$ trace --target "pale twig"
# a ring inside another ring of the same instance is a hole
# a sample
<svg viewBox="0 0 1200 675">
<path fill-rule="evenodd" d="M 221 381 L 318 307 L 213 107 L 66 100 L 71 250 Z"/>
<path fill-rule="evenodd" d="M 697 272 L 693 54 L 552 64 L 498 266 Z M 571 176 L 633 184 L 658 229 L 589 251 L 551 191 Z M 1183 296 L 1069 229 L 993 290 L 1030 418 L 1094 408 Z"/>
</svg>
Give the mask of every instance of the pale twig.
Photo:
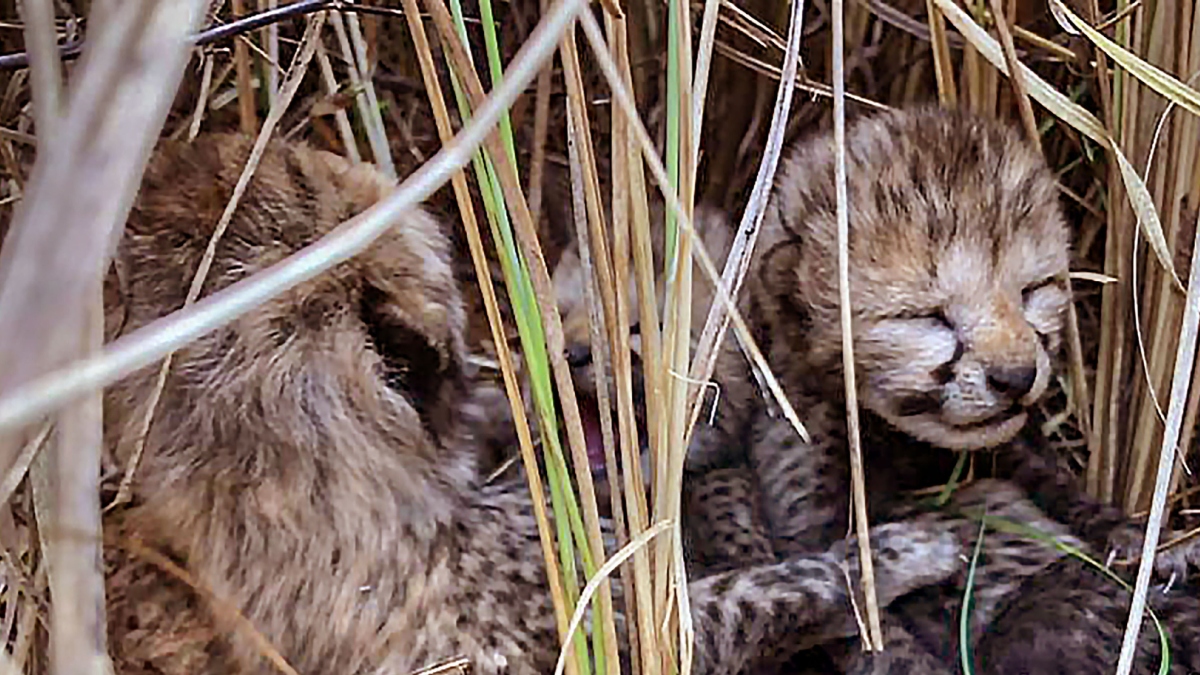
<svg viewBox="0 0 1200 675">
<path fill-rule="evenodd" d="M 36 378 L 26 377 L 25 385 L 0 398 L 0 431 L 7 431 L 52 411 L 90 391 L 106 385 L 156 361 L 205 334 L 224 325 L 279 294 L 364 250 L 375 238 L 390 228 L 403 213 L 438 190 L 454 171 L 468 163 L 502 113 L 510 106 L 555 48 L 559 37 L 581 7 L 581 0 L 564 0 L 545 16 L 513 60 L 504 81 L 476 111 L 472 121 L 463 127 L 458 136 L 378 204 L 342 224 L 322 239 L 281 262 L 109 344 L 100 355 L 72 363 Z M 10 313 L 0 313 L 0 328 L 8 329 Z M 3 456 L 5 468 L 12 465 L 11 456 Z M 11 335 L 12 330 L 0 330 L 0 335 Z M 78 258 L 71 258 L 71 264 L 78 266 Z M 1 289 L 8 292 L 8 282 Z M 6 375 L 13 371 L 0 369 Z"/>
<path fill-rule="evenodd" d="M 380 107 L 373 82 L 373 74 L 370 69 L 367 57 L 366 44 L 364 40 L 358 15 L 354 13 L 344 13 L 344 17 L 347 23 L 353 57 L 356 63 L 363 95 L 367 103 L 363 121 L 363 125 L 366 130 L 376 165 L 387 177 L 395 180 L 397 176 L 381 113 Z"/>
<path fill-rule="evenodd" d="M 717 53 L 755 72 L 775 80 L 781 80 L 781 68 L 750 56 L 718 40 L 715 45 Z M 824 83 L 808 79 L 803 73 L 797 72 L 795 79 L 795 87 L 811 95 L 832 98 L 832 88 Z M 846 99 L 876 110 L 891 110 L 889 106 L 862 96 L 847 92 Z"/>
<path fill-rule="evenodd" d="M 1192 376 L 1200 318 L 1200 217 L 1198 220 L 1193 246 L 1186 303 L 1179 338 L 1166 423 L 1163 433 L 1155 488 L 1143 543 L 1141 557 L 1121 652 L 1117 666 L 1117 675 L 1127 675 L 1131 672 L 1146 604 L 1146 597 L 1154 567 L 1154 561 L 1175 459 L 1176 449 Z"/>
<path fill-rule="evenodd" d="M 0 506 L 6 505 L 9 499 L 20 484 L 34 458 L 48 438 L 53 424 L 48 421 L 25 442 L 13 466 L 0 483 Z"/>
<path fill-rule="evenodd" d="M 580 600 L 568 628 L 568 636 L 573 635 L 586 615 L 586 611 L 591 598 L 611 574 L 614 569 L 621 564 L 639 549 L 646 545 L 655 537 L 671 526 L 672 521 L 660 521 L 650 528 L 640 533 L 603 565 L 599 568 L 597 572 L 587 583 L 581 593 Z M 569 640 L 563 640 L 562 646 L 555 670 L 555 675 L 562 675 L 570 644 Z"/>
<path fill-rule="evenodd" d="M 210 588 L 167 557 L 136 539 L 126 538 L 117 543 L 135 556 L 148 562 L 157 568 L 186 585 L 205 601 L 215 614 L 226 622 L 233 624 L 236 631 L 249 641 L 268 662 L 284 675 L 299 675 L 270 641 L 238 608 L 235 603 L 218 595 Z"/>
<path fill-rule="evenodd" d="M 102 675 L 111 669 L 108 664 L 101 541 L 101 518 L 99 500 L 103 430 L 101 392 L 94 392 L 57 414 L 53 443 L 44 453 L 37 454 L 30 469 L 30 482 L 50 593 L 50 672 L 62 675 Z M 97 287 L 85 315 L 72 322 L 64 318 L 64 331 L 68 325 L 75 331 L 79 357 L 97 352 L 103 341 L 104 319 L 102 294 Z"/>
<path fill-rule="evenodd" d="M 849 202 L 846 171 L 844 51 L 844 0 L 833 0 L 831 7 L 833 40 L 832 74 L 834 93 L 834 124 L 836 212 L 838 241 L 838 266 L 843 374 L 852 485 L 853 519 L 857 531 L 866 614 L 870 639 L 866 649 L 879 650 L 884 647 L 869 538 L 869 526 L 862 455 L 852 329 L 853 325 L 849 275 Z"/>
<path fill-rule="evenodd" d="M 187 57 L 181 37 L 199 15 L 194 4 L 175 3 L 159 13 L 136 2 L 118 7 L 93 6 L 93 20 L 104 14 L 90 58 L 75 90 L 72 110 L 64 111 L 60 96 L 60 65 L 55 55 L 50 2 L 28 4 L 28 35 L 35 49 L 35 105 L 40 139 L 35 181 L 0 260 L 0 305 L 16 314 L 4 316 L 14 323 L 0 327 L 6 345 L 13 350 L 8 359 L 16 372 L 0 385 L 3 390 L 44 369 L 97 350 L 103 339 L 102 277 L 107 244 L 89 250 L 63 236 L 74 229 L 80 239 L 107 242 L 120 230 L 148 150 L 165 118 L 166 101 L 178 84 Z M 103 571 L 101 567 L 99 493 L 100 459 L 103 434 L 100 392 L 58 413 L 54 447 L 32 457 L 31 488 L 50 594 L 49 639 L 50 673 L 102 674 L 108 670 Z M 13 464 L 27 462 L 31 452 L 11 453 L 12 436 L 0 443 L 7 483 L 20 480 Z M 63 299 L 63 305 L 45 304 L 54 291 L 80 294 Z M 156 61 L 133 70 L 127 64 L 130 58 Z M 133 90 L 141 90 L 141 101 L 130 101 Z M 164 18 L 176 21 L 177 27 L 163 28 Z M 77 256 L 68 270 L 64 254 Z M 105 177 L 124 168 L 130 175 Z M 36 324 L 31 341 L 26 322 Z M 85 536 L 64 537 L 75 530 Z"/>
<path fill-rule="evenodd" d="M 313 57 L 325 19 L 325 13 L 317 13 L 309 18 L 301 48 L 294 57 L 275 105 L 270 110 L 223 212 L 211 236 L 191 282 L 183 307 L 191 306 L 200 295 L 216 254 L 216 248 L 232 219 L 278 123 L 294 97 Z M 127 466 L 116 496 L 109 508 L 113 508 L 128 501 L 131 495 L 133 478 L 144 451 L 147 437 L 172 364 L 173 352 L 163 360 L 152 389 L 144 405 L 144 413 Z"/>
<path fill-rule="evenodd" d="M 342 107 L 338 106 L 334 113 L 335 121 L 349 160 L 354 163 L 361 163 L 361 158 L 348 115 Z M 323 39 L 319 39 L 316 56 L 327 94 L 332 97 L 338 92 L 338 86 L 331 63 L 325 48 Z"/>
<path fill-rule="evenodd" d="M 189 143 L 198 136 L 207 106 L 213 78 L 214 57 L 212 53 L 207 52 L 202 55 L 202 73 L 197 101 L 189 127 L 187 139 Z"/>
<path fill-rule="evenodd" d="M 793 0 L 787 47 L 782 72 L 762 161 L 748 202 L 726 260 L 721 280 L 731 297 L 736 298 L 750 266 L 754 248 L 782 152 L 799 63 L 799 54 L 803 33 L 803 0 Z M 719 303 L 712 303 L 698 345 L 691 377 L 696 380 L 707 381 L 711 379 L 728 327 L 729 320 Z M 697 389 L 692 405 L 689 436 L 700 414 L 702 402 Z"/>
<path fill-rule="evenodd" d="M 0 339 L 0 390 L 10 399 L 22 396 L 16 389 L 79 356 L 82 324 L 98 295 L 111 242 L 120 233 L 150 151 L 181 78 L 188 57 L 187 34 L 202 12 L 202 0 L 186 3 L 125 2 L 112 7 L 92 37 L 89 57 L 77 72 L 70 107 L 59 121 L 54 143 L 41 143 L 33 180 L 0 255 Z M 19 453 L 11 435 L 0 434 L 0 473 L 9 474 Z M 131 60 L 141 66 L 129 68 Z"/>
<path fill-rule="evenodd" d="M 23 11 L 25 42 L 31 56 L 30 63 L 34 114 L 38 136 L 44 139 L 54 138 L 54 129 L 62 110 L 61 92 L 62 88 L 62 67 L 57 55 L 53 5 L 51 0 L 26 0 L 17 6 Z"/>
</svg>

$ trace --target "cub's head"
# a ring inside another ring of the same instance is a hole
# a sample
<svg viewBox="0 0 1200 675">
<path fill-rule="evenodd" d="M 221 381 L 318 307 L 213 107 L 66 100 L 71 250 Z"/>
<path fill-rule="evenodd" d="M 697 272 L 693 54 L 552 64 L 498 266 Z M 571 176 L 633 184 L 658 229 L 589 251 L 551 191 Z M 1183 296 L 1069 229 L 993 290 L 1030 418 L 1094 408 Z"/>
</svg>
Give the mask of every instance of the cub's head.
<svg viewBox="0 0 1200 675">
<path fill-rule="evenodd" d="M 598 409 L 599 398 L 593 368 L 598 365 L 591 350 L 591 320 L 585 285 L 591 281 L 585 276 L 577 241 L 564 251 L 554 271 L 553 282 L 558 307 L 562 317 L 567 360 L 570 365 L 587 437 L 592 469 L 599 476 L 606 475 Z M 639 292 L 630 260 L 629 278 L 625 288 L 625 320 L 629 329 L 633 396 L 640 445 L 643 451 L 647 449 L 642 341 L 640 327 Z M 693 212 L 693 226 L 697 244 L 702 246 L 720 269 L 730 249 L 735 231 L 723 212 L 709 205 L 698 205 Z M 651 247 L 656 273 L 655 286 L 658 317 L 663 317 L 667 281 L 664 270 L 666 249 L 664 217 L 666 210 L 662 202 L 651 203 Z M 697 268 L 693 273 L 691 300 L 691 337 L 694 350 L 715 295 L 709 282 Z M 613 403 L 612 418 L 617 421 L 617 392 L 610 365 L 608 373 L 609 400 Z"/>
<path fill-rule="evenodd" d="M 315 278 L 303 282 L 177 352 L 147 440 L 147 457 L 142 473 L 150 490 L 169 490 L 191 470 L 207 481 L 235 482 L 273 505 L 294 487 L 297 501 L 309 486 L 337 481 L 335 465 L 366 480 L 408 481 L 396 487 L 420 496 L 430 483 L 473 479 L 473 465 L 446 455 L 456 449 L 463 388 L 463 335 L 465 312 L 449 264 L 449 245 L 436 222 L 417 209 L 405 214 L 363 252 Z M 179 308 L 250 150 L 251 138 L 217 135 L 200 137 L 191 145 L 164 143 L 153 156 L 118 252 L 123 301 L 109 326 L 127 333 Z M 385 196 L 393 184 L 368 165 L 351 165 L 339 157 L 298 144 L 272 142 L 217 247 L 203 295 L 226 288 L 306 247 Z M 133 446 L 158 369 L 157 364 L 110 388 L 106 413 L 119 458 Z"/>
<path fill-rule="evenodd" d="M 1015 131 L 999 123 L 969 115 L 926 108 L 884 114 L 858 121 L 847 130 L 850 286 L 858 393 L 863 406 L 917 439 L 951 449 L 982 449 L 1010 440 L 1026 422 L 1026 409 L 1045 393 L 1060 344 L 1069 298 L 1063 279 L 1068 266 L 1069 234 L 1059 207 L 1055 179 L 1042 160 Z M 773 349 L 803 349 L 804 374 L 836 389 L 842 386 L 833 146 L 831 137 L 820 137 L 797 148 L 782 173 L 767 221 L 767 255 L 760 273 L 764 297 L 787 327 L 777 339 L 791 342 Z"/>
</svg>

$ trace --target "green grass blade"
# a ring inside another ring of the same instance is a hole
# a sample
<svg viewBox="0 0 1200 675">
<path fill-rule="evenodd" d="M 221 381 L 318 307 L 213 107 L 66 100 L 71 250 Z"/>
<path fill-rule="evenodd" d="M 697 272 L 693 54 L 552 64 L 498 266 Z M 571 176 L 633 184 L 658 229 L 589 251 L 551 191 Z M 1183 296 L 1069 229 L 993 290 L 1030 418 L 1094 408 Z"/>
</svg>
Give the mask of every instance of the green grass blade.
<svg viewBox="0 0 1200 675">
<path fill-rule="evenodd" d="M 981 521 L 979 531 L 970 563 L 960 611 L 959 639 L 960 643 L 960 660 L 964 675 L 972 675 L 975 671 L 971 640 L 970 619 L 973 608 L 973 595 L 976 573 L 985 533 L 986 526 L 985 522 Z M 966 455 L 965 451 L 962 455 Z"/>
<path fill-rule="evenodd" d="M 998 531 L 1021 535 L 1055 548 L 1070 556 L 1074 557 L 1093 567 L 1128 592 L 1133 593 L 1134 589 L 1127 581 L 1080 549 L 1061 542 L 1049 535 L 1021 523 L 1004 518 L 984 515 L 982 519 L 986 525 Z M 1160 660 L 1159 675 L 1168 675 L 1171 661 L 1169 640 L 1165 628 L 1151 608 L 1147 607 L 1146 611 L 1155 626 L 1160 642 Z"/>
</svg>

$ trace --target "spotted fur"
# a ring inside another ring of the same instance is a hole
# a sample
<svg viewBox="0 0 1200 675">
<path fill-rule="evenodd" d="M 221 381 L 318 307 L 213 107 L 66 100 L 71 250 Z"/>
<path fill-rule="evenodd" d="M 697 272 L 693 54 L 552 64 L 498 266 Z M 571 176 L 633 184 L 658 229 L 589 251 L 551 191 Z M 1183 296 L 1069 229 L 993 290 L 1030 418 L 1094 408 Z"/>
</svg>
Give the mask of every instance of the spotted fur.
<svg viewBox="0 0 1200 675">
<path fill-rule="evenodd" d="M 856 369 L 872 522 L 917 517 L 941 522 L 969 549 L 978 534 L 978 517 L 964 514 L 985 507 L 1101 557 L 1114 543 L 1137 544 L 1141 533 L 1119 511 L 1091 500 L 1052 459 L 1030 423 L 1034 403 L 1045 394 L 1061 345 L 1068 296 L 1063 280 L 1067 271 L 1069 239 L 1052 173 L 1014 130 L 985 118 L 932 108 L 916 108 L 860 118 L 846 132 L 846 162 L 850 215 L 850 285 Z M 760 406 L 730 427 L 750 440 L 748 461 L 759 481 L 764 518 L 776 556 L 822 550 L 846 532 L 850 493 L 842 364 L 833 142 L 830 135 L 817 135 L 797 146 L 783 166 L 765 217 L 745 307 L 776 376 L 809 429 L 811 441 L 805 443 L 785 421 Z M 965 565 L 949 584 L 925 589 L 895 604 L 888 617 L 926 651 L 910 660 L 892 655 L 873 661 L 876 672 L 902 672 L 930 659 L 954 667 L 957 663 L 957 610 L 965 577 Z M 973 623 L 976 642 L 1026 579 L 1037 577 L 1063 557 L 1057 550 L 1019 536 L 989 532 L 977 578 Z M 915 516 L 903 490 L 933 486 L 947 479 L 954 461 L 953 451 L 985 451 L 995 457 L 975 463 L 978 475 L 998 477 L 956 497 L 950 512 Z M 1037 620 L 1037 607 L 1011 615 Z M 734 434 L 718 442 L 737 443 Z"/>
<path fill-rule="evenodd" d="M 252 625 L 298 672 L 409 673 L 453 657 L 467 657 L 474 673 L 547 673 L 554 667 L 558 640 L 529 496 L 517 482 L 484 486 L 477 470 L 463 346 L 464 306 L 450 269 L 447 241 L 433 220 L 416 210 L 401 215 L 375 243 L 335 269 L 306 281 L 177 352 L 138 468 L 135 505 L 108 519 L 108 530 L 168 556 L 191 577 L 185 584 L 123 545 L 108 548 L 109 635 L 119 673 L 261 673 L 273 670 L 245 623 Z M 854 548 L 838 544 L 824 551 L 709 576 L 689 588 L 696 639 L 694 673 L 737 673 L 785 658 L 808 641 L 852 635 L 854 624 L 843 569 L 855 569 Z M 151 163 L 118 254 L 126 282 L 120 328 L 133 331 L 179 306 L 251 144 L 231 135 L 160 147 Z M 205 293 L 220 291 L 313 242 L 379 199 L 391 186 L 374 170 L 298 144 L 271 144 L 219 246 Z M 915 523 L 876 527 L 881 595 L 889 600 L 950 575 L 960 548 L 952 535 Z M 158 367 L 147 368 L 109 389 L 106 399 L 106 439 L 122 460 L 128 458 Z"/>
</svg>

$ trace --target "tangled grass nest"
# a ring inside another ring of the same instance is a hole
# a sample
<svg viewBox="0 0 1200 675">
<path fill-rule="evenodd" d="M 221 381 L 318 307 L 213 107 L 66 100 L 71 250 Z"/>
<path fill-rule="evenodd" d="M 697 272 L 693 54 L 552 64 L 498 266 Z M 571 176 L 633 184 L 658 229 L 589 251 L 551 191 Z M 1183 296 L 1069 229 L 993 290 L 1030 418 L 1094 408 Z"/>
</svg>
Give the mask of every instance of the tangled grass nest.
<svg viewBox="0 0 1200 675">
<path fill-rule="evenodd" d="M 75 434 L 49 434 L 45 415 L 155 356 L 103 353 L 88 371 L 69 364 L 100 345 L 88 322 L 107 243 L 119 230 L 149 149 L 158 136 L 193 138 L 199 131 L 232 130 L 293 138 L 378 164 L 405 181 L 393 204 L 424 198 L 457 245 L 460 280 L 486 292 L 472 294 L 471 348 L 481 362 L 509 369 L 538 319 L 511 298 L 539 296 L 539 258 L 550 269 L 570 241 L 593 239 L 595 266 L 653 278 L 645 261 L 630 261 L 630 244 L 648 231 L 645 204 L 663 170 L 685 213 L 696 203 L 711 203 L 738 217 L 759 208 L 781 146 L 843 114 L 936 100 L 1021 124 L 1057 171 L 1076 236 L 1073 262 L 1077 339 L 1044 431 L 1092 492 L 1138 515 L 1164 506 L 1178 529 L 1196 525 L 1190 505 L 1198 483 L 1183 463 L 1195 445 L 1199 396 L 1191 386 L 1197 300 L 1188 285 L 1200 204 L 1200 22 L 1192 0 L 1062 2 L 825 0 L 794 6 L 758 0 L 618 4 L 608 0 L 590 8 L 591 26 L 566 30 L 581 2 L 403 2 L 401 9 L 305 0 L 247 29 L 244 17 L 274 9 L 278 3 L 128 0 L 119 7 L 95 2 L 0 2 L 0 237 L 15 225 L 0 259 L 0 621 L 7 646 L 0 654 L 3 672 L 99 672 L 86 640 L 58 640 L 51 659 L 45 636 L 87 636 L 103 618 L 82 610 L 98 584 L 99 513 L 78 495 L 98 494 L 105 507 L 121 502 L 125 468 L 103 453 L 95 421 L 80 403 L 55 417 Z M 671 538 L 650 539 L 650 523 L 678 514 L 678 503 L 656 494 L 648 512 L 630 516 L 624 537 L 668 556 Z M 677 494 L 679 473 L 668 468 L 685 446 L 683 430 L 664 421 L 655 456 Z M 674 379 L 675 393 L 650 417 L 666 421 L 693 402 L 698 386 Z M 511 106 L 483 107 L 482 92 L 498 84 L 503 64 Z M 661 368 L 705 377 L 687 352 L 665 354 Z M 627 331 L 599 331 L 614 359 L 628 350 Z M 69 524 L 97 536 L 62 543 L 44 534 Z M 527 269 L 523 286 L 500 263 L 519 249 Z M 668 345 L 678 317 L 670 305 L 654 338 Z M 513 213 L 508 225 L 483 217 L 499 204 Z M 467 161 L 485 155 L 498 168 L 474 173 Z M 673 571 L 634 581 L 665 589 Z M 680 645 L 662 643 L 663 664 L 674 663 Z M 544 65 L 518 57 L 518 50 L 552 56 Z M 681 308 L 699 266 L 678 287 Z M 552 372 L 523 369 L 522 376 L 549 382 Z M 472 152 L 498 122 L 505 132 Z M 647 142 L 664 167 L 638 156 Z M 598 293 L 610 302 L 620 291 L 614 283 Z M 54 291 L 36 297 L 28 291 L 37 282 Z M 85 335 L 84 340 L 49 340 L 53 335 Z M 55 59 L 55 45 L 78 61 Z M 1178 458 L 1159 469 L 1163 450 Z M 528 218 L 511 200 L 520 193 Z"/>
</svg>

